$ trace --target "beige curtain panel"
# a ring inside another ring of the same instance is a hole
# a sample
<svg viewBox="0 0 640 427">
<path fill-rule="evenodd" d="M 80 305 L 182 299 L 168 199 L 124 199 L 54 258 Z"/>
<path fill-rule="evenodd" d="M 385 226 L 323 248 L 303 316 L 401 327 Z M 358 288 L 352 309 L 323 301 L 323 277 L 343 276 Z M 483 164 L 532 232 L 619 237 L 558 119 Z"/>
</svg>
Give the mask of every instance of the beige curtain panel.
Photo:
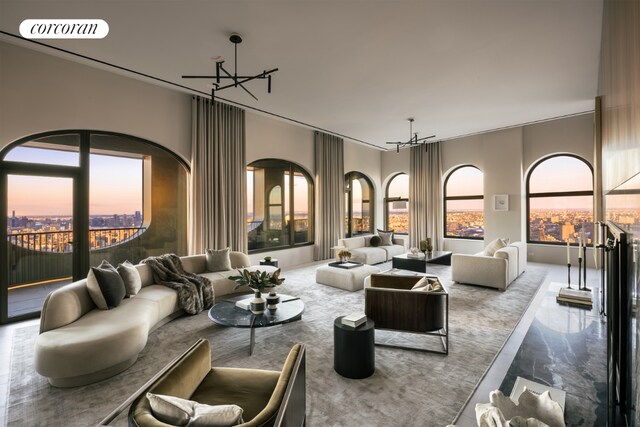
<svg viewBox="0 0 640 427">
<path fill-rule="evenodd" d="M 435 142 L 423 146 L 415 146 L 410 149 L 410 183 L 409 200 L 410 242 L 411 246 L 418 246 L 420 240 L 424 240 L 428 237 L 432 238 L 433 250 L 442 250 L 444 244 L 443 237 L 443 211 L 441 178 L 442 174 L 441 157 L 441 142 Z"/>
<path fill-rule="evenodd" d="M 338 137 L 320 132 L 315 132 L 315 175 L 316 209 L 314 260 L 322 260 L 334 257 L 332 247 L 336 246 L 338 239 L 343 237 L 344 231 L 344 170 L 343 139 Z"/>
<path fill-rule="evenodd" d="M 228 247 L 235 251 L 247 252 L 246 220 L 247 216 L 246 195 L 246 154 L 245 131 L 245 111 L 239 108 L 195 96 L 192 101 L 192 138 L 191 181 L 190 254 L 202 253 L 209 248 L 220 249 Z"/>
</svg>

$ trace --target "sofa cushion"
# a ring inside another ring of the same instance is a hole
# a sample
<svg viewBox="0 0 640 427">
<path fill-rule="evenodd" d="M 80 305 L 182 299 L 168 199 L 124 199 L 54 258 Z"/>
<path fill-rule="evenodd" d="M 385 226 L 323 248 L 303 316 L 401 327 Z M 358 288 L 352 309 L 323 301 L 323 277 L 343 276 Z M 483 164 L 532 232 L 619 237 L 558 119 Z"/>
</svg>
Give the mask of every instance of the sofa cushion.
<svg viewBox="0 0 640 427">
<path fill-rule="evenodd" d="M 230 276 L 238 275 L 237 270 L 228 270 L 230 271 L 216 272 L 212 272 L 202 273 L 198 275 L 208 278 L 210 280 L 213 287 L 216 298 L 233 293 L 251 290 L 245 286 L 236 289 L 236 283 L 227 278 Z"/>
<path fill-rule="evenodd" d="M 118 265 L 117 270 L 123 280 L 126 292 L 126 296 L 131 297 L 136 295 L 140 290 L 142 286 L 141 276 L 135 266 L 128 261 L 126 261 Z"/>
<path fill-rule="evenodd" d="M 125 286 L 121 276 L 115 268 L 104 259 L 98 267 L 92 267 L 89 272 L 87 278 L 87 288 L 92 299 L 98 308 L 102 310 L 107 310 L 118 306 L 124 298 L 126 294 Z"/>
<path fill-rule="evenodd" d="M 364 237 L 358 236 L 359 237 L 354 237 L 350 238 L 342 239 L 344 247 L 351 250 L 352 249 L 361 248 L 365 247 L 365 241 Z"/>
<path fill-rule="evenodd" d="M 154 417 L 161 421 L 172 425 L 181 426 L 197 427 L 201 426 L 218 427 L 237 425 L 243 423 L 242 417 L 243 409 L 237 405 L 209 405 L 203 404 L 190 400 L 182 399 L 178 397 L 147 393 L 146 396 L 150 404 Z"/>
<path fill-rule="evenodd" d="M 386 255 L 386 261 L 392 260 L 393 256 L 400 255 L 406 252 L 406 250 L 404 246 L 400 245 L 391 245 L 389 246 L 382 246 L 378 249 L 381 249 L 385 251 Z"/>
<path fill-rule="evenodd" d="M 135 299 L 143 299 L 155 303 L 154 313 L 149 318 L 153 321 L 152 326 L 163 319 L 179 310 L 178 300 L 176 291 L 164 285 L 150 285 L 141 289 Z"/>
<path fill-rule="evenodd" d="M 352 255 L 352 261 L 358 262 L 366 264 L 375 264 L 387 261 L 387 256 L 386 251 L 381 248 L 371 247 L 362 247 L 362 248 L 351 249 Z"/>
<path fill-rule="evenodd" d="M 380 246 L 381 242 L 381 240 L 380 236 L 376 235 L 375 235 L 371 237 L 370 242 L 370 246 L 375 247 L 376 247 Z"/>
<path fill-rule="evenodd" d="M 393 238 L 393 230 L 389 230 L 387 231 L 378 229 L 377 231 L 379 236 L 380 236 L 381 241 L 380 246 L 389 246 L 393 244 L 392 240 Z"/>
<path fill-rule="evenodd" d="M 141 283 L 143 288 L 147 286 L 151 285 L 155 283 L 153 276 L 153 272 L 150 266 L 146 264 L 136 264 L 135 266 L 141 278 Z"/>
<path fill-rule="evenodd" d="M 206 254 L 206 263 L 207 271 L 214 272 L 231 270 L 231 263 L 229 255 L 230 248 L 226 248 L 219 250 L 211 249 L 207 249 Z"/>
<path fill-rule="evenodd" d="M 506 247 L 509 243 L 509 239 L 507 239 L 497 238 L 488 244 L 486 248 L 484 249 L 483 254 L 486 256 L 494 256 L 495 252 L 499 249 Z"/>
</svg>

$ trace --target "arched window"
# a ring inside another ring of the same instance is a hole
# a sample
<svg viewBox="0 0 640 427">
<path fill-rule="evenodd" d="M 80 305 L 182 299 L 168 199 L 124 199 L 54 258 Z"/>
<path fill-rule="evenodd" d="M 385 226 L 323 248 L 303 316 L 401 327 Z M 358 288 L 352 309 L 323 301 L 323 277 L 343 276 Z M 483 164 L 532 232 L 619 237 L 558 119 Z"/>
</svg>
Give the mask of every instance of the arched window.
<svg viewBox="0 0 640 427">
<path fill-rule="evenodd" d="M 393 230 L 399 234 L 408 234 L 409 230 L 409 212 L 408 208 L 409 200 L 409 176 L 404 173 L 399 173 L 392 178 L 387 185 L 385 197 L 385 225 L 387 230 Z"/>
<path fill-rule="evenodd" d="M 374 190 L 373 185 L 369 179 L 363 174 L 359 172 L 350 172 L 345 175 L 345 233 L 346 237 L 356 236 L 356 235 L 373 233 L 374 225 Z"/>
<path fill-rule="evenodd" d="M 247 166 L 247 203 L 248 241 L 249 251 L 253 252 L 313 243 L 313 183 L 309 174 L 297 164 L 277 159 L 265 159 L 253 162 Z"/>
<path fill-rule="evenodd" d="M 558 155 L 541 160 L 531 168 L 527 178 L 527 193 L 528 241 L 534 243 L 560 244 L 568 241 L 573 244 L 577 243 L 579 236 L 584 235 L 588 243 L 592 243 L 593 235 L 593 173 L 590 165 L 582 159 L 571 155 Z"/>
<path fill-rule="evenodd" d="M 445 237 L 450 238 L 484 239 L 484 211 L 483 188 L 483 172 L 474 166 L 466 165 L 454 169 L 445 180 L 444 189 Z"/>
<path fill-rule="evenodd" d="M 8 250 L 0 252 L 0 265 L 10 267 L 0 269 L 0 301 L 8 301 L 8 308 L 0 304 L 0 321 L 28 317 L 38 311 L 47 292 L 40 290 L 43 286 L 50 290 L 86 276 L 88 269 L 106 260 L 115 266 L 127 260 L 136 263 L 151 254 L 171 252 L 184 256 L 187 252 L 187 189 L 188 167 L 177 156 L 152 142 L 124 134 L 87 130 L 48 132 L 30 136 L 14 142 L 0 152 L 0 241 L 6 241 Z"/>
</svg>

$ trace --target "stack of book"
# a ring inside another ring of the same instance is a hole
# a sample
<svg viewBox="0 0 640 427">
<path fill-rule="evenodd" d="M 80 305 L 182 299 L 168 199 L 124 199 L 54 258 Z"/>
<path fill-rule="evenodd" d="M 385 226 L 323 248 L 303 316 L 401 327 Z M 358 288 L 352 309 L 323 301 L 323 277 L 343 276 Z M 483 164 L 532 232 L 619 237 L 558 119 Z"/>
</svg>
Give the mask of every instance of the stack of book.
<svg viewBox="0 0 640 427">
<path fill-rule="evenodd" d="M 365 323 L 367 319 L 366 315 L 361 313 L 353 313 L 343 317 L 341 321 L 343 325 L 349 326 L 355 328 Z"/>
<path fill-rule="evenodd" d="M 564 303 L 583 307 L 588 308 L 592 308 L 592 292 L 589 290 L 581 290 L 575 289 L 563 288 L 560 289 L 556 298 L 558 303 Z"/>
<path fill-rule="evenodd" d="M 243 299 L 236 302 L 235 305 L 235 306 L 244 310 L 250 310 L 250 302 L 253 298 L 254 297 L 250 297 Z"/>
</svg>

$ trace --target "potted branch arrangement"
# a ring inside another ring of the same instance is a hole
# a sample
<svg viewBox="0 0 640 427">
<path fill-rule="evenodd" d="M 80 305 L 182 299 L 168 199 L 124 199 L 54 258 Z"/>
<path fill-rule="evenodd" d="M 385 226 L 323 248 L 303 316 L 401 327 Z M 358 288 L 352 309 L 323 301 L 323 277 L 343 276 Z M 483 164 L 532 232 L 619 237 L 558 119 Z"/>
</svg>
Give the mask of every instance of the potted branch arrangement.
<svg viewBox="0 0 640 427">
<path fill-rule="evenodd" d="M 343 263 L 349 262 L 350 258 L 351 258 L 352 254 L 349 250 L 343 249 L 338 252 L 338 257 L 340 258 L 340 262 Z"/>
<path fill-rule="evenodd" d="M 275 290 L 271 291 L 266 299 L 261 296 L 268 289 L 273 289 L 284 282 L 285 278 L 280 278 L 280 274 L 281 270 L 279 269 L 272 273 L 258 271 L 252 271 L 245 269 L 241 269 L 238 276 L 231 276 L 228 278 L 236 283 L 236 289 L 245 285 L 251 288 L 254 293 L 254 297 L 250 302 L 250 308 L 253 314 L 263 314 L 268 304 L 270 310 L 275 310 L 280 299 Z"/>
<path fill-rule="evenodd" d="M 420 240 L 419 244 L 421 253 L 422 251 L 425 255 L 431 255 L 433 250 L 432 242 L 432 238 L 426 238 L 426 240 Z"/>
</svg>

